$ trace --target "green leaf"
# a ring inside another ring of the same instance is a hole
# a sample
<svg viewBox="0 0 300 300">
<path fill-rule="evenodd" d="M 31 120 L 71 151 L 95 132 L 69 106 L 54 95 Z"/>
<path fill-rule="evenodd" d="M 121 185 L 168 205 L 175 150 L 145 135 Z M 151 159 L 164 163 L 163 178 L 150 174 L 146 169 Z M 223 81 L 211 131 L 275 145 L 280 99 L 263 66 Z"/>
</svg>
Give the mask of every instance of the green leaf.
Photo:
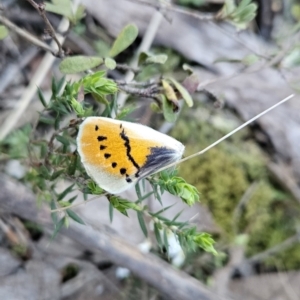
<svg viewBox="0 0 300 300">
<path fill-rule="evenodd" d="M 55 171 L 51 176 L 50 180 L 52 181 L 56 179 L 62 174 L 66 171 L 63 169 L 61 170 Z"/>
<path fill-rule="evenodd" d="M 104 190 L 103 192 L 103 189 L 98 186 L 94 181 L 90 181 L 87 185 L 90 191 L 89 192 L 94 195 L 99 195 L 103 194 Z"/>
<path fill-rule="evenodd" d="M 113 213 L 114 207 L 112 203 L 110 201 L 109 206 L 109 213 L 110 221 L 112 224 L 113 218 Z"/>
<path fill-rule="evenodd" d="M 52 220 L 55 225 L 58 221 L 58 216 L 57 212 L 52 212 L 51 215 Z M 55 210 L 57 208 L 54 200 L 52 198 L 50 205 L 51 210 Z"/>
<path fill-rule="evenodd" d="M 40 116 L 39 121 L 40 122 L 50 125 L 54 125 L 55 120 L 51 117 Z"/>
<path fill-rule="evenodd" d="M 188 107 L 192 107 L 193 105 L 193 100 L 190 94 L 189 93 L 179 82 L 172 78 L 169 78 L 169 79 L 174 85 L 180 93 L 182 97 L 185 101 L 187 103 Z"/>
<path fill-rule="evenodd" d="M 248 66 L 252 65 L 258 61 L 259 59 L 260 58 L 256 55 L 254 54 L 250 54 L 246 56 L 242 59 L 242 63 L 243 63 Z"/>
<path fill-rule="evenodd" d="M 8 31 L 6 27 L 2 25 L 0 25 L 0 40 L 2 40 L 8 35 Z"/>
<path fill-rule="evenodd" d="M 76 184 L 73 184 L 68 187 L 61 193 L 57 196 L 57 201 L 62 200 L 68 193 L 72 192 L 72 190 L 75 185 Z"/>
<path fill-rule="evenodd" d="M 147 228 L 144 220 L 143 213 L 139 211 L 137 211 L 137 215 L 140 226 L 146 238 L 148 235 Z"/>
<path fill-rule="evenodd" d="M 166 80 L 162 80 L 161 82 L 164 89 L 164 95 L 166 96 L 167 100 L 172 101 L 170 102 L 176 103 L 177 107 L 178 105 L 178 103 L 176 94 L 173 88 Z"/>
<path fill-rule="evenodd" d="M 68 203 L 71 204 L 76 200 L 78 195 L 74 195 L 76 196 L 70 198 L 70 199 L 67 200 Z"/>
<path fill-rule="evenodd" d="M 236 6 L 234 0 L 225 0 L 224 6 L 223 7 L 221 11 L 222 18 L 225 18 L 232 13 L 233 13 L 236 8 Z"/>
<path fill-rule="evenodd" d="M 130 114 L 136 110 L 136 106 L 132 105 L 128 106 L 127 106 L 123 108 L 122 109 L 117 115 L 116 118 L 118 120 L 126 120 L 126 117 Z"/>
<path fill-rule="evenodd" d="M 84 221 L 73 211 L 69 209 L 66 210 L 66 211 L 69 217 L 74 220 L 74 221 L 83 225 L 85 225 Z"/>
<path fill-rule="evenodd" d="M 109 53 L 110 57 L 114 57 L 123 51 L 127 48 L 134 42 L 138 35 L 138 30 L 137 26 L 133 24 L 128 24 L 130 25 L 125 26 L 120 33 L 114 42 L 111 49 Z"/>
<path fill-rule="evenodd" d="M 116 67 L 116 61 L 113 59 L 108 57 L 107 59 L 106 57 L 104 62 L 107 68 L 111 70 L 114 70 Z"/>
<path fill-rule="evenodd" d="M 64 16 L 69 19 L 72 17 L 72 12 L 71 1 L 69 0 L 64 0 L 56 1 L 54 0 L 53 3 L 47 2 L 45 2 L 45 10 L 50 12 Z"/>
<path fill-rule="evenodd" d="M 163 245 L 161 237 L 160 231 L 158 227 L 158 224 L 156 223 L 154 223 L 154 231 L 155 235 L 158 245 L 162 248 Z"/>
<path fill-rule="evenodd" d="M 141 52 L 139 56 L 138 63 L 139 67 L 140 65 L 155 64 L 163 64 L 167 61 L 168 57 L 166 54 L 157 54 L 157 55 L 145 52 Z"/>
<path fill-rule="evenodd" d="M 47 166 L 41 165 L 38 170 L 39 170 L 39 172 L 45 179 L 49 179 L 51 178 L 49 170 L 45 167 Z"/>
<path fill-rule="evenodd" d="M 60 135 L 58 135 L 54 138 L 56 138 L 56 140 L 63 144 L 63 145 L 67 147 L 68 145 L 69 147 L 70 142 L 69 144 L 69 140 L 64 137 Z"/>
<path fill-rule="evenodd" d="M 138 200 L 134 203 L 138 203 L 136 204 L 140 203 L 152 195 L 154 192 L 153 191 L 146 194 L 140 198 L 138 198 Z"/>
<path fill-rule="evenodd" d="M 156 113 L 162 113 L 162 111 L 158 104 L 156 102 L 152 102 L 150 105 L 151 110 Z"/>
<path fill-rule="evenodd" d="M 64 86 L 65 82 L 65 76 L 63 76 L 57 83 L 57 89 L 59 93 L 61 92 Z"/>
<path fill-rule="evenodd" d="M 68 167 L 67 173 L 71 176 L 74 175 L 77 167 L 78 155 L 72 155 L 69 166 Z"/>
<path fill-rule="evenodd" d="M 173 104 L 163 95 L 161 95 L 163 106 L 163 112 L 164 118 L 165 118 L 167 122 L 171 122 L 171 123 L 175 122 L 177 117 L 176 113 L 174 113 L 173 108 Z"/>
<path fill-rule="evenodd" d="M 68 57 L 63 60 L 60 64 L 59 67 L 60 71 L 64 74 L 71 74 L 85 71 L 96 67 L 102 64 L 104 60 L 100 57 L 92 56 L 71 56 L 73 57 Z"/>
<path fill-rule="evenodd" d="M 166 249 L 167 253 L 169 253 L 169 245 L 167 233 L 167 229 L 164 229 L 163 232 L 163 242 Z"/>
<path fill-rule="evenodd" d="M 157 212 L 155 213 L 150 213 L 153 217 L 157 217 L 162 213 L 166 211 L 175 205 L 177 203 L 175 203 L 170 205 L 166 207 L 165 207 Z"/>
<path fill-rule="evenodd" d="M 142 201 L 139 199 L 142 199 L 142 195 L 139 184 L 138 182 L 135 186 L 136 193 L 138 198 L 138 199 L 137 203 L 138 202 Z"/>
<path fill-rule="evenodd" d="M 179 211 L 181 212 L 178 212 L 172 220 L 172 222 L 175 222 L 180 215 L 182 214 L 183 210 Z"/>
<path fill-rule="evenodd" d="M 239 7 L 245 7 L 252 2 L 251 1 L 251 0 L 242 0 L 239 5 Z"/>
<path fill-rule="evenodd" d="M 76 24 L 79 20 L 83 18 L 85 14 L 85 9 L 83 5 L 79 5 L 75 11 L 73 9 L 71 0 L 52 0 L 52 3 L 48 2 L 46 2 L 45 10 L 66 17 L 72 24 Z"/>
<path fill-rule="evenodd" d="M 54 239 L 59 231 L 63 226 L 66 222 L 66 217 L 63 217 L 59 222 L 54 224 L 55 228 L 53 233 L 52 235 L 52 239 Z"/>
<path fill-rule="evenodd" d="M 42 92 L 40 88 L 38 86 L 38 96 L 42 104 L 45 108 L 47 108 L 47 104 Z"/>
<path fill-rule="evenodd" d="M 207 233 L 194 233 L 193 240 L 197 245 L 197 246 L 201 248 L 207 252 L 210 252 L 214 254 L 215 255 L 217 255 L 217 251 L 215 249 L 213 245 L 215 242 L 211 237 L 211 235 Z"/>
</svg>

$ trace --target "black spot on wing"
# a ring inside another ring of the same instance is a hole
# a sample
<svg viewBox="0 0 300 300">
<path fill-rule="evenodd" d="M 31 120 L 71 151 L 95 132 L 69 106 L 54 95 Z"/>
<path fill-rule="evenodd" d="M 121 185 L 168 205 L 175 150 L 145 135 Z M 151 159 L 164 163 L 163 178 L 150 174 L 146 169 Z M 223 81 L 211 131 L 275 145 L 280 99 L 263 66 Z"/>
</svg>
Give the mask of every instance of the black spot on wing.
<svg viewBox="0 0 300 300">
<path fill-rule="evenodd" d="M 103 150 L 107 148 L 108 147 L 104 145 L 100 145 L 100 150 Z"/>
<path fill-rule="evenodd" d="M 114 163 L 113 161 L 112 166 L 114 169 L 117 165 L 117 163 L 115 162 Z"/>
<path fill-rule="evenodd" d="M 120 171 L 121 175 L 125 175 L 126 173 L 126 168 L 121 168 Z"/>
<path fill-rule="evenodd" d="M 111 157 L 111 154 L 107 153 L 105 153 L 104 156 L 107 160 L 109 157 Z"/>
<path fill-rule="evenodd" d="M 98 136 L 97 139 L 99 142 L 107 139 L 107 137 L 103 136 Z"/>
<path fill-rule="evenodd" d="M 178 155 L 176 155 L 176 151 L 169 149 L 165 147 L 154 147 L 150 149 L 151 151 L 149 155 L 147 157 L 146 163 L 141 167 L 140 171 L 140 175 L 143 177 L 153 173 L 154 172 L 159 169 L 177 160 L 178 159 Z"/>
<path fill-rule="evenodd" d="M 95 131 L 98 131 L 99 128 L 97 124 L 95 127 Z"/>
</svg>

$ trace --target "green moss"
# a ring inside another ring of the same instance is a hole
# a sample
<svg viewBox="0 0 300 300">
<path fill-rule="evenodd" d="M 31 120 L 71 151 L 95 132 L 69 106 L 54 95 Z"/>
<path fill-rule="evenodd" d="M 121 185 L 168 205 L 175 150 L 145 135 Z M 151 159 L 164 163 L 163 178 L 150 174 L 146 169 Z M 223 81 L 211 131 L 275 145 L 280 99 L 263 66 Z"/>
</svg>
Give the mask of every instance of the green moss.
<svg viewBox="0 0 300 300">
<path fill-rule="evenodd" d="M 215 148 L 203 155 L 188 161 L 180 169 L 180 175 L 190 183 L 196 186 L 200 193 L 200 198 L 202 203 L 206 204 L 214 216 L 216 221 L 224 231 L 224 234 L 228 237 L 232 236 L 232 219 L 234 210 L 247 187 L 247 181 L 242 169 L 237 166 L 233 158 L 222 151 Z"/>
<path fill-rule="evenodd" d="M 267 167 L 267 159 L 255 142 L 249 138 L 249 131 L 243 131 L 202 155 L 185 162 L 179 167 L 179 173 L 187 182 L 196 186 L 200 193 L 200 201 L 208 207 L 223 232 L 221 238 L 230 244 L 233 240 L 236 233 L 247 233 L 249 240 L 246 251 L 248 257 L 266 250 L 281 243 L 289 237 L 296 233 L 297 221 L 299 214 L 299 205 L 287 194 L 271 181 Z M 186 146 L 185 156 L 196 152 L 204 148 L 228 132 L 228 128 L 223 130 L 213 126 L 213 122 L 208 123 L 209 118 L 205 121 L 199 121 L 199 108 L 189 111 L 189 116 L 183 114 L 176 125 L 173 136 L 182 141 Z M 295 245 L 290 248 L 264 262 L 267 267 L 272 267 L 288 269 L 294 269 L 300 267 L 300 246 Z M 235 211 L 244 194 L 254 182 L 258 184 L 242 210 L 240 217 L 236 220 L 234 216 Z"/>
</svg>

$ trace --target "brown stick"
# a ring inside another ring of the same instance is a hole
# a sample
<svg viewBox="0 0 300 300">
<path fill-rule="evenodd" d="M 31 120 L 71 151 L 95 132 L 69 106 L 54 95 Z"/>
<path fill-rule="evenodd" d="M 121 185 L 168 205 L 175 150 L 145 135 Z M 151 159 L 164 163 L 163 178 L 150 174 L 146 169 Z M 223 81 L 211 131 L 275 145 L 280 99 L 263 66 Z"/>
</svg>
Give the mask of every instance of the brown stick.
<svg viewBox="0 0 300 300">
<path fill-rule="evenodd" d="M 27 40 L 31 43 L 41 48 L 46 51 L 51 53 L 52 55 L 56 56 L 56 52 L 49 46 L 30 33 L 23 29 L 17 26 L 9 20 L 2 15 L 0 13 L 0 23 L 1 23 L 7 27 L 9 29 L 15 32 Z"/>
<path fill-rule="evenodd" d="M 94 249 L 94 251 L 100 250 L 104 252 L 112 261 L 129 269 L 138 276 L 153 286 L 169 299 L 180 300 L 196 299 L 199 300 L 213 300 L 224 299 L 212 292 L 199 281 L 185 273 L 172 267 L 172 266 L 150 253 L 143 253 L 134 246 L 123 239 L 106 226 L 100 224 L 96 229 L 91 226 L 83 226 L 71 221 L 70 228 L 61 230 L 63 234 L 83 245 L 90 250 Z M 0 213 L 8 213 L 16 215 L 22 218 L 27 219 L 45 226 L 52 225 L 49 209 L 45 207 L 38 209 L 36 203 L 35 196 L 21 184 L 10 179 L 1 174 L 0 179 Z"/>
</svg>

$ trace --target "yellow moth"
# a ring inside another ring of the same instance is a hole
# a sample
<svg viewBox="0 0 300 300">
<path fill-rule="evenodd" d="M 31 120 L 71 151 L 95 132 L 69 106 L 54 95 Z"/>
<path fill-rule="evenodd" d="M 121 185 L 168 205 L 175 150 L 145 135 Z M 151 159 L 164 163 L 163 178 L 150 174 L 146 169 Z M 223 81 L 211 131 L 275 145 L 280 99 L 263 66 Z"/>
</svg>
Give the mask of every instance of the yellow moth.
<svg viewBox="0 0 300 300">
<path fill-rule="evenodd" d="M 87 117 L 80 126 L 77 138 L 77 149 L 81 157 L 81 161 L 90 177 L 102 188 L 110 193 L 119 193 L 126 190 L 136 184 L 140 179 L 163 170 L 204 153 L 260 117 L 295 96 L 291 95 L 257 115 L 234 130 L 204 149 L 185 158 L 181 159 L 184 151 L 184 145 L 175 139 L 144 125 L 102 117 Z"/>
<path fill-rule="evenodd" d="M 77 138 L 77 148 L 83 164 L 89 176 L 103 189 L 111 193 L 119 193 L 129 188 L 134 185 L 142 178 L 154 173 L 160 168 L 177 161 L 181 158 L 184 151 L 184 145 L 175 139 L 144 125 L 102 117 L 87 117 L 80 126 Z"/>
</svg>

